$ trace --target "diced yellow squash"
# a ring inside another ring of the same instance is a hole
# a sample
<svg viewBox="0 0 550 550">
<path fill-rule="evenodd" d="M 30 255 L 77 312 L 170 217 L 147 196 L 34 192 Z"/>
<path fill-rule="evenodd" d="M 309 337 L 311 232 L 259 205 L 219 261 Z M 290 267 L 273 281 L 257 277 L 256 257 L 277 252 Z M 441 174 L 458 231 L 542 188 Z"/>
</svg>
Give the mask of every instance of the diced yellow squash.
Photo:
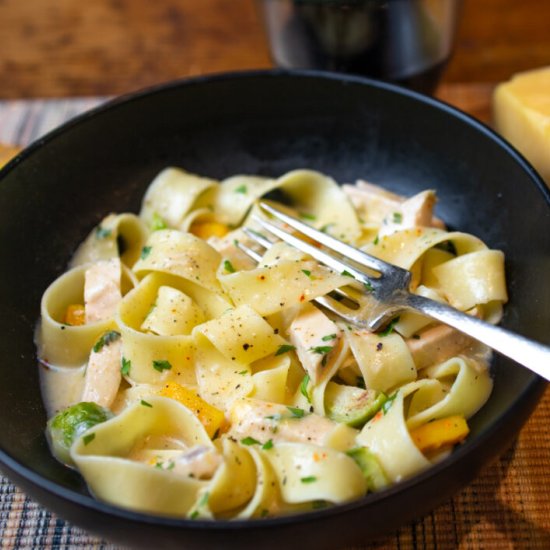
<svg viewBox="0 0 550 550">
<path fill-rule="evenodd" d="M 200 238 L 205 240 L 211 237 L 223 237 L 229 232 L 229 228 L 227 225 L 217 222 L 211 221 L 213 222 L 197 222 L 192 224 L 189 231 L 196 236 Z"/>
<path fill-rule="evenodd" d="M 426 453 L 437 451 L 463 441 L 469 433 L 469 428 L 463 416 L 456 415 L 429 422 L 414 429 L 409 432 L 415 444 L 421 452 Z"/>
<path fill-rule="evenodd" d="M 68 325 L 75 326 L 85 325 L 85 306 L 81 304 L 70 304 L 67 308 L 64 317 L 63 322 Z"/>
<path fill-rule="evenodd" d="M 181 403 L 197 416 L 205 428 L 208 435 L 212 438 L 221 428 L 224 421 L 224 412 L 211 405 L 195 393 L 175 382 L 168 382 L 159 393 L 162 396 L 171 398 Z"/>
</svg>

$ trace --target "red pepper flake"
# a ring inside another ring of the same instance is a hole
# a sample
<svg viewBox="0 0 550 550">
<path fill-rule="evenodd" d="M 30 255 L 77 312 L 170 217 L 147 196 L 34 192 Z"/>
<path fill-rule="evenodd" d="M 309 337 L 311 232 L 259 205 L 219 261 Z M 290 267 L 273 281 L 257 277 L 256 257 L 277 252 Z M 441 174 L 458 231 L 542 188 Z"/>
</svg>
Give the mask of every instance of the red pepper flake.
<svg viewBox="0 0 550 550">
<path fill-rule="evenodd" d="M 299 297 L 299 301 L 301 302 L 305 301 L 305 295 L 303 294 Z"/>
</svg>

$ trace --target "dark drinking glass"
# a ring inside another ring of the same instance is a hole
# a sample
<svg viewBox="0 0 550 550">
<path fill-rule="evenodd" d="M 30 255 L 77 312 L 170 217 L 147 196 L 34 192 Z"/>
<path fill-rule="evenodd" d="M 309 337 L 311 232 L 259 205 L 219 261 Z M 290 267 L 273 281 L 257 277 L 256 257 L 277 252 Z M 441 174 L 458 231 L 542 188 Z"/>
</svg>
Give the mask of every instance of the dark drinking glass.
<svg viewBox="0 0 550 550">
<path fill-rule="evenodd" d="M 451 54 L 461 0 L 261 0 L 260 4 L 265 22 L 273 60 L 276 65 L 285 68 L 310 68 L 358 74 L 393 82 L 427 93 L 432 93 Z"/>
</svg>

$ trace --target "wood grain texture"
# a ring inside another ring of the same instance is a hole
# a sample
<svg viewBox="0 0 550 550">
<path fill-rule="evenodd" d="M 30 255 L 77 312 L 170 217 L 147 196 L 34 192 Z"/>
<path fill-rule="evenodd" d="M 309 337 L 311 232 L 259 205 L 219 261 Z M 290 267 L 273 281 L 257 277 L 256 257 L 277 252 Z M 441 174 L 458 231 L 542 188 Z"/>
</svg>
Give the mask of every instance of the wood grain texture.
<svg viewBox="0 0 550 550">
<path fill-rule="evenodd" d="M 0 0 L 0 98 L 60 97 L 90 95 L 116 95 L 175 78 L 221 71 L 271 67 L 270 60 L 255 0 L 122 0 L 96 0 L 84 3 L 78 0 Z M 543 0 L 464 0 L 455 53 L 445 75 L 445 82 L 495 82 L 506 79 L 514 72 L 550 63 L 550 1 Z"/>
</svg>

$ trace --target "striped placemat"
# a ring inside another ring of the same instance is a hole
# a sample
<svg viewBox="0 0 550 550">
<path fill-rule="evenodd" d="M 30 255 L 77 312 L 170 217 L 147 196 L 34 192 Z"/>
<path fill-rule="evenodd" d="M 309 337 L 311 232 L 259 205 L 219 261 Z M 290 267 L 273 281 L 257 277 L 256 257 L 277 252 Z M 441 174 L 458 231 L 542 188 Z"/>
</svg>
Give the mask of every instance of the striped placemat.
<svg viewBox="0 0 550 550">
<path fill-rule="evenodd" d="M 476 480 L 457 495 L 425 517 L 363 547 L 379 550 L 402 549 L 531 549 L 550 550 L 550 387 L 514 446 L 492 465 L 488 466 Z M 69 523 L 43 508 L 10 483 L 5 477 L 0 476 L 0 549 L 67 549 L 80 548 L 116 550 L 120 548 Z M 27 101 L 0 101 L 0 142 L 27 145 L 64 121 L 101 103 L 105 98 L 84 98 L 78 99 Z"/>
</svg>

